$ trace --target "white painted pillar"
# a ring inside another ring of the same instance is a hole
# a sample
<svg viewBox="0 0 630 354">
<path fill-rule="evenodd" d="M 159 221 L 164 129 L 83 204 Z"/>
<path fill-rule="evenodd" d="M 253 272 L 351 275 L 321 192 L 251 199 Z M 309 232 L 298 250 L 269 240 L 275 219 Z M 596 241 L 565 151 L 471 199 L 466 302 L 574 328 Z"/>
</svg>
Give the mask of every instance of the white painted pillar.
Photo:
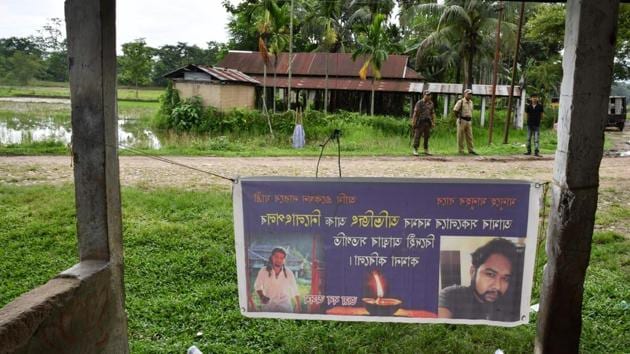
<svg viewBox="0 0 630 354">
<path fill-rule="evenodd" d="M 515 110 L 514 111 L 514 119 L 512 119 L 512 128 L 518 129 L 518 122 L 520 114 L 519 110 L 521 106 L 521 100 L 522 99 L 518 98 L 516 100 L 516 107 L 519 107 Z"/>
<path fill-rule="evenodd" d="M 447 118 L 448 117 L 449 107 L 449 95 L 447 94 L 448 95 L 444 95 L 444 103 L 443 114 L 443 118 Z"/>
<path fill-rule="evenodd" d="M 485 117 L 486 97 L 484 96 L 482 96 L 481 105 L 481 110 L 480 123 L 481 127 L 484 127 L 485 125 Z"/>
<path fill-rule="evenodd" d="M 527 89 L 523 88 L 520 100 L 520 104 L 517 117 L 516 124 L 517 124 L 517 128 L 522 129 L 523 129 L 524 123 L 524 117 L 526 102 L 526 90 Z"/>
</svg>

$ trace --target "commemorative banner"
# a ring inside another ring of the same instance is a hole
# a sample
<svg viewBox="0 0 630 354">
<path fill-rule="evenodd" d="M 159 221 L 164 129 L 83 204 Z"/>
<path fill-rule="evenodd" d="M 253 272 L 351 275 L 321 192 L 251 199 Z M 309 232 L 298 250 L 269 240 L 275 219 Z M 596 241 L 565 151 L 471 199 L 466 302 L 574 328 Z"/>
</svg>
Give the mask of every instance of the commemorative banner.
<svg viewBox="0 0 630 354">
<path fill-rule="evenodd" d="M 356 321 L 482 324 L 510 327 L 528 323 L 542 187 L 529 181 L 446 179 L 429 179 L 248 177 L 237 180 L 233 192 L 234 219 L 240 310 L 247 317 Z"/>
</svg>

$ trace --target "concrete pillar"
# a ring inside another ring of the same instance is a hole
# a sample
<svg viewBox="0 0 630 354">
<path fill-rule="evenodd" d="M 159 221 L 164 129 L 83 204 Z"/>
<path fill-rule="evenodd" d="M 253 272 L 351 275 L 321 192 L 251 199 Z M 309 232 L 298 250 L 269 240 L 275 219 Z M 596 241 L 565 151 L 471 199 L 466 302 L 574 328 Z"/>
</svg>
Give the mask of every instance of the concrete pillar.
<svg viewBox="0 0 630 354">
<path fill-rule="evenodd" d="M 127 324 L 124 308 L 123 266 L 121 212 L 118 155 L 116 83 L 116 29 L 115 24 L 116 0 L 66 0 L 65 11 L 67 30 L 70 88 L 72 109 L 71 114 L 73 135 L 72 140 L 73 146 L 77 231 L 80 261 L 106 261 L 110 263 L 111 275 L 107 305 L 109 313 L 113 313 L 118 325 L 109 331 L 106 352 L 128 353 Z"/>
<path fill-rule="evenodd" d="M 519 100 L 519 108 L 517 117 L 516 122 L 516 126 L 520 129 L 522 129 L 524 125 L 524 118 L 526 102 L 526 90 L 524 87 L 521 92 L 521 97 Z"/>
<path fill-rule="evenodd" d="M 486 101 L 486 97 L 484 96 L 482 96 L 481 104 L 481 108 L 480 123 L 481 127 L 484 127 L 485 125 L 485 113 Z"/>
<path fill-rule="evenodd" d="M 514 119 L 512 119 L 512 128 L 518 128 L 518 122 L 520 111 L 519 112 L 521 105 L 521 100 L 522 99 L 518 98 L 516 100 L 516 105 L 517 109 L 515 110 L 514 111 Z"/>
<path fill-rule="evenodd" d="M 447 94 L 445 95 L 444 96 L 444 103 L 443 114 L 443 118 L 447 118 L 448 117 L 449 107 L 449 95 Z"/>
<path fill-rule="evenodd" d="M 546 250 L 548 262 L 545 266 L 535 349 L 536 353 L 578 353 L 582 321 L 581 316 L 585 274 L 589 261 L 595 214 L 597 206 L 600 162 L 603 154 L 604 134 L 608 99 L 612 78 L 613 61 L 619 0 L 568 0 L 567 5 L 563 66 L 558 133 L 558 144 L 555 159 L 552 192 L 552 203 Z"/>
</svg>

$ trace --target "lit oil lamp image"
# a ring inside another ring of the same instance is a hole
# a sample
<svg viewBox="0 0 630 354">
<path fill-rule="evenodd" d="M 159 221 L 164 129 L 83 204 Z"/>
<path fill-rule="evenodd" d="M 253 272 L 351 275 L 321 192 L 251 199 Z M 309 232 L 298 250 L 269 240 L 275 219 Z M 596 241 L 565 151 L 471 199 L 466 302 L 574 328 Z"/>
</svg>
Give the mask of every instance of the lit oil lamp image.
<svg viewBox="0 0 630 354">
<path fill-rule="evenodd" d="M 362 300 L 368 313 L 374 316 L 391 316 L 399 310 L 402 304 L 401 300 L 393 298 L 386 298 L 384 290 L 385 284 L 383 277 L 376 272 L 372 272 L 373 279 L 373 283 L 376 290 L 376 298 L 363 298 Z"/>
</svg>

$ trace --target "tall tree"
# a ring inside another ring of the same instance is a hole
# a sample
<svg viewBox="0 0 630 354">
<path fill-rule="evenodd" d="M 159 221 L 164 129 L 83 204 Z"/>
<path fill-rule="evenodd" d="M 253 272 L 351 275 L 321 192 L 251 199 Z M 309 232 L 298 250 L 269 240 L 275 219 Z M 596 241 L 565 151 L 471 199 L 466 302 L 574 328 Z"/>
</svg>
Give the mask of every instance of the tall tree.
<svg viewBox="0 0 630 354">
<path fill-rule="evenodd" d="M 43 70 L 44 66 L 42 57 L 43 53 L 33 38 L 27 38 L 12 37 L 0 39 L 0 76 L 0 81 L 25 85 L 34 78 L 40 76 Z"/>
<path fill-rule="evenodd" d="M 40 58 L 32 54 L 20 51 L 16 51 L 12 56 L 7 59 L 6 65 L 9 70 L 3 78 L 10 83 L 16 83 L 22 85 L 26 85 L 36 76 L 40 73 L 43 68 L 43 64 Z"/>
<path fill-rule="evenodd" d="M 395 7 L 395 4 L 393 0 L 351 0 L 349 5 L 353 14 L 349 18 L 350 25 L 359 27 L 366 26 L 373 22 L 374 18 L 378 14 L 384 15 L 387 20 Z"/>
<path fill-rule="evenodd" d="M 387 60 L 390 44 L 386 29 L 384 22 L 386 18 L 383 14 L 377 14 L 370 25 L 364 28 L 364 32 L 360 33 L 357 40 L 357 47 L 352 56 L 355 61 L 360 55 L 364 62 L 359 72 L 362 81 L 366 79 L 370 70 L 371 72 L 371 115 L 374 115 L 375 85 L 375 81 L 381 79 L 381 70 L 383 63 Z"/>
<path fill-rule="evenodd" d="M 474 61 L 487 51 L 480 51 L 480 49 L 489 47 L 488 40 L 494 42 L 493 32 L 497 25 L 496 11 L 491 3 L 475 0 L 445 0 L 444 4 L 421 4 L 416 7 L 418 11 L 436 15 L 440 15 L 437 28 L 420 42 L 416 55 L 418 63 L 427 49 L 441 46 L 445 42 L 451 43 L 449 47 L 455 50 L 464 63 L 464 87 L 471 87 L 474 79 Z M 506 21 L 501 29 L 502 36 L 513 37 L 515 25 Z M 506 34 L 511 31 L 511 35 Z"/>
<path fill-rule="evenodd" d="M 67 41 L 65 37 L 65 28 L 63 20 L 59 18 L 50 18 L 46 24 L 38 31 L 38 35 L 33 37 L 34 42 L 36 42 L 43 54 L 44 66 L 41 79 L 60 82 L 68 81 L 69 74 L 67 60 Z"/>
<path fill-rule="evenodd" d="M 147 46 L 144 39 L 140 38 L 132 42 L 126 43 L 122 45 L 123 56 L 119 58 L 120 71 L 120 80 L 124 83 L 130 83 L 135 86 L 136 98 L 138 97 L 138 89 L 139 85 L 147 85 L 150 81 L 150 76 L 152 68 L 152 58 L 154 49 Z"/>
<path fill-rule="evenodd" d="M 343 0 L 332 0 L 328 1 L 314 1 L 308 4 L 308 16 L 304 22 L 304 30 L 309 38 L 313 38 L 317 46 L 314 51 L 326 52 L 325 65 L 324 111 L 326 112 L 328 107 L 328 92 L 329 66 L 328 53 L 340 51 L 344 51 L 345 46 L 344 41 L 344 37 L 348 37 L 349 31 L 343 18 L 344 10 L 347 10 L 347 1 Z"/>
<path fill-rule="evenodd" d="M 272 111 L 276 113 L 276 105 L 277 83 L 276 85 L 278 59 L 280 54 L 285 51 L 289 44 L 289 27 L 288 29 L 291 14 L 290 13 L 289 5 L 286 4 L 278 8 L 278 10 L 272 18 L 272 32 L 269 38 L 269 51 L 272 56 L 271 58 L 274 71 L 273 74 L 274 77 Z"/>
</svg>

